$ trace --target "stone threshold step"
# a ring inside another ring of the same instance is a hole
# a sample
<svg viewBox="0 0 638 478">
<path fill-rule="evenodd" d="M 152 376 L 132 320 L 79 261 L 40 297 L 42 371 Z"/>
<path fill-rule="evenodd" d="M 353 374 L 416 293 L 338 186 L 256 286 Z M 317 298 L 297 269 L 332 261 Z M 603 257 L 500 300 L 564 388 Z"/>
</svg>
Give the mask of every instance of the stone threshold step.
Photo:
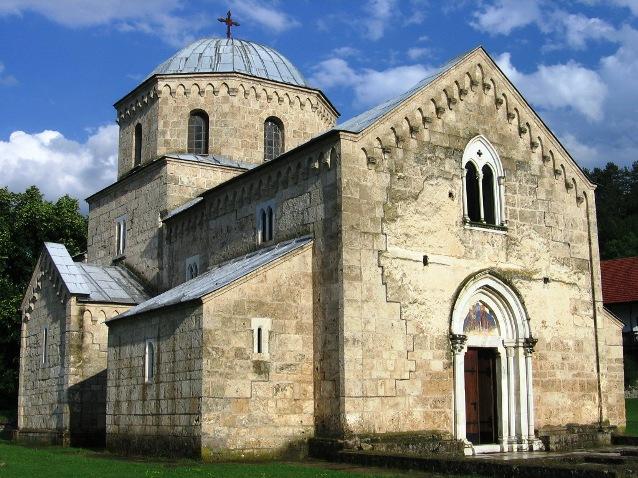
<svg viewBox="0 0 638 478">
<path fill-rule="evenodd" d="M 579 463 L 565 464 L 527 463 L 490 460 L 486 459 L 482 460 L 449 457 L 445 458 L 412 456 L 408 455 L 384 454 L 372 452 L 344 450 L 336 453 L 335 459 L 351 464 L 366 466 L 400 469 L 454 475 L 477 475 L 510 478 L 612 478 L 621 476 L 614 470 L 602 469 L 596 464 Z"/>
</svg>

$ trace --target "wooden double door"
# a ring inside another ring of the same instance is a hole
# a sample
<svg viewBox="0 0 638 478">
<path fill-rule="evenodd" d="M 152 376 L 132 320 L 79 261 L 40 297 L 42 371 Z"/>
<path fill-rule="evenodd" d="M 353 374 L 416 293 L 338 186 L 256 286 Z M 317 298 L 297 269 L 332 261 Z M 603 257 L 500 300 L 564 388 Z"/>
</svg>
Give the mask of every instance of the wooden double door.
<svg viewBox="0 0 638 478">
<path fill-rule="evenodd" d="M 465 366 L 464 370 L 465 382 L 466 428 L 466 438 L 475 445 L 497 443 L 498 435 L 497 383 L 497 360 L 496 349 L 490 348 L 475 348 L 469 347 L 465 355 Z"/>
</svg>

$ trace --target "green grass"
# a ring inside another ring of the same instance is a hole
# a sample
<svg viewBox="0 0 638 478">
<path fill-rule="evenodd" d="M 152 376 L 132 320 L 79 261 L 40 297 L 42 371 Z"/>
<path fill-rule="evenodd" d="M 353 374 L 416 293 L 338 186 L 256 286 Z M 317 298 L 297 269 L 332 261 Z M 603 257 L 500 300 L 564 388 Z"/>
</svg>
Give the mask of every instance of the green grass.
<svg viewBox="0 0 638 478">
<path fill-rule="evenodd" d="M 303 464 L 281 463 L 277 462 L 246 464 L 205 464 L 192 460 L 163 461 L 119 458 L 106 453 L 74 448 L 48 447 L 33 448 L 5 441 L 0 441 L 0 478 L 7 478 L 86 478 L 127 478 L 131 477 L 154 478 L 283 478 L 304 478 L 377 477 L 392 478 L 406 475 L 382 470 L 353 471 L 329 469 L 330 465 L 321 463 Z M 437 476 L 420 474 L 417 476 Z"/>
<path fill-rule="evenodd" d="M 627 435 L 638 436 L 638 399 L 634 398 L 635 399 L 625 399 L 626 413 L 626 427 L 625 434 Z"/>
</svg>

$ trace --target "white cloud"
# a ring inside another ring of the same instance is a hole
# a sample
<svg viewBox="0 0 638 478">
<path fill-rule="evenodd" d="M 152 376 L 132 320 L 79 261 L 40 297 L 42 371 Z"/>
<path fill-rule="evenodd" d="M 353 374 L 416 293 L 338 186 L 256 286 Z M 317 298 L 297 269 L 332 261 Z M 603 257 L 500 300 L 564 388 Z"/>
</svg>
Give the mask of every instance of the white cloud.
<svg viewBox="0 0 638 478">
<path fill-rule="evenodd" d="M 56 199 L 66 193 L 79 199 L 85 211 L 86 207 L 83 199 L 115 180 L 117 165 L 118 128 L 115 124 L 100 127 L 83 143 L 65 138 L 63 134 L 57 131 L 46 130 L 39 133 L 30 134 L 22 131 L 14 131 L 7 141 L 0 141 L 0 170 L 2 170 L 2 186 L 7 186 L 14 191 L 21 191 L 33 184 L 37 185 L 48 199 Z"/>
<path fill-rule="evenodd" d="M 300 22 L 281 10 L 277 9 L 275 5 L 271 2 L 264 3 L 253 0 L 234 0 L 231 4 L 231 10 L 235 10 L 239 15 L 251 20 L 276 33 L 280 33 L 289 29 L 300 26 Z"/>
<path fill-rule="evenodd" d="M 496 62 L 508 77 L 522 92 L 525 97 L 534 105 L 547 109 L 572 109 L 578 112 L 591 121 L 600 121 L 603 117 L 603 106 L 607 93 L 607 87 L 597 72 L 586 68 L 573 61 L 564 64 L 548 65 L 539 65 L 536 71 L 528 74 L 520 72 L 512 65 L 510 53 L 505 52 L 496 58 Z"/>
<path fill-rule="evenodd" d="M 355 70 L 343 58 L 331 58 L 320 63 L 314 68 L 314 72 L 310 80 L 312 85 L 325 89 L 339 87 L 352 88 L 354 92 L 354 104 L 359 107 L 367 107 L 375 105 L 393 97 L 405 91 L 424 78 L 432 74 L 434 70 L 425 67 L 421 65 L 403 65 L 382 70 L 366 69 Z"/>
<path fill-rule="evenodd" d="M 17 84 L 17 80 L 13 75 L 7 74 L 5 72 L 5 68 L 4 64 L 0 61 L 0 86 L 12 86 L 16 84 Z"/>
<path fill-rule="evenodd" d="M 138 31 L 157 36 L 173 46 L 180 47 L 196 38 L 202 30 L 217 24 L 217 18 L 209 14 L 184 15 L 184 7 L 187 3 L 183 0 L 0 0 L 0 16 L 21 15 L 27 12 L 33 12 L 42 15 L 50 20 L 67 27 L 76 28 L 111 25 L 121 31 Z M 299 25 L 298 21 L 277 9 L 275 5 L 254 0 L 233 0 L 231 5 L 241 16 L 261 25 L 273 32 L 278 33 Z"/>
<path fill-rule="evenodd" d="M 474 20 L 471 25 L 478 29 L 491 34 L 509 34 L 512 30 L 523 27 L 538 21 L 541 17 L 541 12 L 538 0 L 498 0 L 492 4 L 485 6 L 482 10 L 474 14 Z"/>
<path fill-rule="evenodd" d="M 413 47 L 408 49 L 407 54 L 408 58 L 409 58 L 414 61 L 418 60 L 426 56 L 431 54 L 431 50 L 430 48 L 422 47 Z"/>
<path fill-rule="evenodd" d="M 558 20 L 561 25 L 564 29 L 564 36 L 568 44 L 572 47 L 578 49 L 585 49 L 587 40 L 614 40 L 616 37 L 616 29 L 608 23 L 598 18 L 591 18 L 581 14 L 572 14 L 564 12 L 557 12 Z"/>
<path fill-rule="evenodd" d="M 342 46 L 344 47 L 335 48 L 332 52 L 334 56 L 339 57 L 347 57 L 356 56 L 360 54 L 359 50 L 353 47 L 347 46 Z"/>
<path fill-rule="evenodd" d="M 367 16 L 364 22 L 364 26 L 366 31 L 366 37 L 372 40 L 380 40 L 384 35 L 386 26 L 388 26 L 392 17 L 396 16 L 397 4 L 396 0 L 368 0 L 366 8 Z"/>
</svg>

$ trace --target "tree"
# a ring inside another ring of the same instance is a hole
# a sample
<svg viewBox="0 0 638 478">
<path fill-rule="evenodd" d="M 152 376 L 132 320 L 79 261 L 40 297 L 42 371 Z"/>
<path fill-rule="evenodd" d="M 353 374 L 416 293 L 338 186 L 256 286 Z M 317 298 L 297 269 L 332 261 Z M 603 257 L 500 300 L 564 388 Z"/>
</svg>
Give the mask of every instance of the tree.
<svg viewBox="0 0 638 478">
<path fill-rule="evenodd" d="M 21 324 L 20 304 L 45 241 L 64 243 L 72 256 L 86 250 L 87 219 L 80 213 L 78 200 L 65 195 L 54 202 L 46 201 L 37 187 L 33 186 L 22 193 L 13 193 L 6 188 L 0 188 L 0 406 L 14 406 L 17 395 Z"/>
<path fill-rule="evenodd" d="M 586 171 L 593 182 L 597 184 L 596 195 L 596 203 L 600 253 L 602 259 L 610 259 L 623 257 L 638 256 L 638 161 L 635 161 L 630 169 L 626 167 L 620 168 L 613 163 L 609 162 L 604 169 L 596 168 L 592 171 Z"/>
</svg>

